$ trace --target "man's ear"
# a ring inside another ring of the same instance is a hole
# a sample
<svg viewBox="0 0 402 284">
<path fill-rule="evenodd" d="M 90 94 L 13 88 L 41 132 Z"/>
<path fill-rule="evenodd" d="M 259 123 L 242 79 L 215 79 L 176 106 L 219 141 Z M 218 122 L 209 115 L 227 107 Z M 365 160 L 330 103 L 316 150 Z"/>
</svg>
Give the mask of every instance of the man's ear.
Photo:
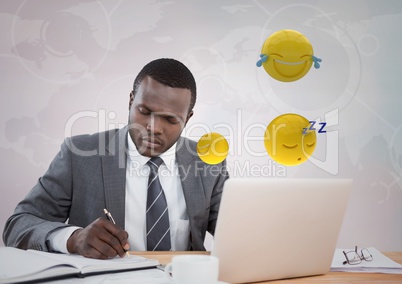
<svg viewBox="0 0 402 284">
<path fill-rule="evenodd" d="M 194 113 L 192 109 L 188 114 L 186 119 L 185 124 L 186 125 L 189 120 L 193 115 Z"/>
<path fill-rule="evenodd" d="M 131 108 L 131 106 L 134 100 L 134 96 L 135 96 L 133 92 L 133 91 L 130 92 L 129 105 L 129 111 Z"/>
</svg>

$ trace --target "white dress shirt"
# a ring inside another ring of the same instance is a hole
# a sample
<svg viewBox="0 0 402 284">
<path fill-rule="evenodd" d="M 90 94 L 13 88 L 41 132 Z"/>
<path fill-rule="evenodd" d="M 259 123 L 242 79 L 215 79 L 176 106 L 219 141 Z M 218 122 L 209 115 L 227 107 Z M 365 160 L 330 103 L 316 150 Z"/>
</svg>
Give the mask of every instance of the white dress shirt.
<svg viewBox="0 0 402 284">
<path fill-rule="evenodd" d="M 129 152 L 127 157 L 126 178 L 125 217 L 125 229 L 129 235 L 130 250 L 142 251 L 146 251 L 146 205 L 149 168 L 146 164 L 150 158 L 140 155 L 137 150 L 130 136 L 127 134 Z M 171 148 L 160 156 L 164 162 L 159 168 L 159 178 L 164 191 L 168 206 L 172 250 L 187 250 L 189 247 L 189 238 L 190 230 L 186 204 L 175 158 L 176 143 Z M 53 250 L 68 254 L 67 245 L 67 241 L 73 232 L 80 227 L 73 226 L 58 230 L 49 235 L 49 240 L 50 246 Z"/>
<path fill-rule="evenodd" d="M 129 235 L 130 250 L 142 251 L 146 250 L 146 208 L 148 179 L 150 170 L 147 164 L 150 158 L 140 155 L 137 150 L 129 135 L 128 136 L 128 145 L 129 151 L 127 159 L 126 176 L 125 220 L 125 229 Z M 176 143 L 169 150 L 159 156 L 164 162 L 159 168 L 159 178 L 167 201 L 169 217 L 172 250 L 187 250 L 189 247 L 189 223 L 186 204 L 175 158 Z"/>
</svg>

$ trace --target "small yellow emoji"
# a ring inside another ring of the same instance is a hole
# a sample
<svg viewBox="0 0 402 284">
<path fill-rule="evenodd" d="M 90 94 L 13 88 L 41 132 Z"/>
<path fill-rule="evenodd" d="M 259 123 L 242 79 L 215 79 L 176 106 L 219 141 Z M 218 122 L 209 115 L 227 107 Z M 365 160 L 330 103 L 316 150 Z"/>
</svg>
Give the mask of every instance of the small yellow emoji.
<svg viewBox="0 0 402 284">
<path fill-rule="evenodd" d="M 199 140 L 197 144 L 197 153 L 202 161 L 208 164 L 214 165 L 220 163 L 227 157 L 229 150 L 229 146 L 227 140 L 220 134 L 215 132 L 211 132 L 202 136 Z"/>
</svg>

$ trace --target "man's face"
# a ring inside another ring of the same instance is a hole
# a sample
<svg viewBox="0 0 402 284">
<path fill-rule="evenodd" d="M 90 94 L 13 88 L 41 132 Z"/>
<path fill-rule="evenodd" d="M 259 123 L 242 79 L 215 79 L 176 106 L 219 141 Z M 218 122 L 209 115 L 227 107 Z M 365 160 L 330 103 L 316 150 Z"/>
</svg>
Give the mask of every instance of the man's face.
<svg viewBox="0 0 402 284">
<path fill-rule="evenodd" d="M 148 76 L 142 81 L 137 90 L 136 94 L 130 93 L 129 131 L 130 136 L 140 154 L 144 156 L 151 157 L 157 156 L 166 151 L 177 141 L 181 133 L 187 122 L 193 113 L 189 111 L 191 96 L 190 90 L 182 88 L 173 88 L 162 84 Z"/>
</svg>

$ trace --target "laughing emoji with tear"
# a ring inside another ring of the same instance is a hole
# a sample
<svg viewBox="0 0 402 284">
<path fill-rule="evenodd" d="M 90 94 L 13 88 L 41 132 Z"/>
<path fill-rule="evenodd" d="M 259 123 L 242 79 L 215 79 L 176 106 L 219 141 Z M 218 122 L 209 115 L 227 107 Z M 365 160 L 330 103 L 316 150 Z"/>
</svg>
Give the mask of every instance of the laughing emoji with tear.
<svg viewBox="0 0 402 284">
<path fill-rule="evenodd" d="M 312 46 L 308 39 L 302 34 L 294 30 L 287 29 L 276 32 L 270 35 L 265 41 L 261 51 L 260 60 L 255 64 L 259 67 L 263 66 L 266 72 L 275 79 L 284 82 L 290 82 L 298 80 L 307 74 L 311 67 L 313 62 L 317 70 L 320 66 L 321 59 L 314 56 Z"/>
</svg>

